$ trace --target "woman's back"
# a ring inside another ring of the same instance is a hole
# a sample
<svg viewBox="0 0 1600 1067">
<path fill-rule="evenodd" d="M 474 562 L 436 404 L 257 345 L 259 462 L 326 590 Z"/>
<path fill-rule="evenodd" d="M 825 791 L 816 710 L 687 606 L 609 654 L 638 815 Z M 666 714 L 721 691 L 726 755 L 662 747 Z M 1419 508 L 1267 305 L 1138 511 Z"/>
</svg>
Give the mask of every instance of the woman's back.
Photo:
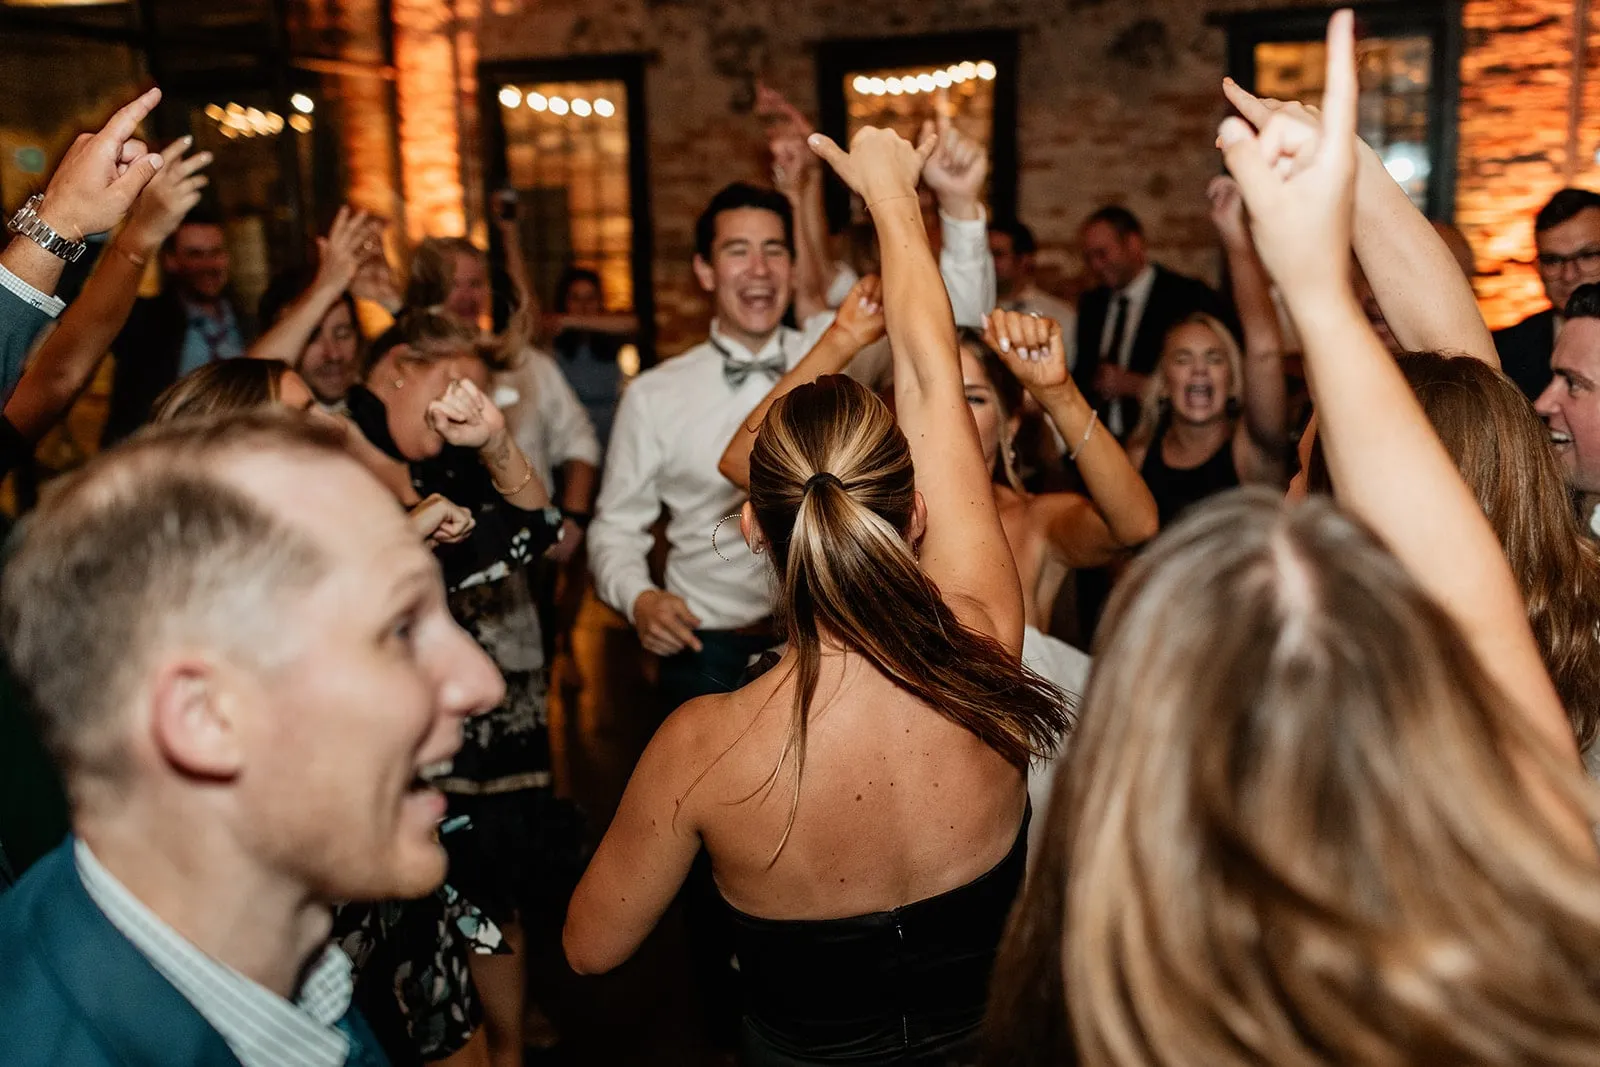
<svg viewBox="0 0 1600 1067">
<path fill-rule="evenodd" d="M 684 816 L 698 824 L 719 889 L 729 907 L 745 999 L 744 1062 L 758 1064 L 829 1061 L 942 1063 L 970 1042 L 982 1017 L 995 952 L 1022 879 L 1026 854 L 1026 790 L 1022 774 L 982 742 L 900 689 L 858 656 L 846 653 L 825 658 L 807 737 L 805 770 L 796 802 L 785 772 L 766 790 L 787 742 L 795 673 L 784 663 L 734 694 L 705 698 L 683 712 L 712 726 L 703 736 L 707 763 L 726 751 L 685 804 Z"/>
<path fill-rule="evenodd" d="M 904 691 L 854 653 L 825 655 L 806 740 L 805 769 L 795 801 L 792 761 L 773 779 L 788 740 L 795 679 L 787 659 L 749 686 L 731 694 L 702 698 L 681 712 L 707 724 L 703 742 L 707 765 L 726 751 L 685 802 L 682 815 L 698 825 L 722 892 L 731 906 L 751 915 L 779 919 L 828 919 L 886 910 L 949 891 L 981 875 L 1007 855 L 1021 823 L 1026 800 L 1024 775 L 976 737 Z"/>
</svg>

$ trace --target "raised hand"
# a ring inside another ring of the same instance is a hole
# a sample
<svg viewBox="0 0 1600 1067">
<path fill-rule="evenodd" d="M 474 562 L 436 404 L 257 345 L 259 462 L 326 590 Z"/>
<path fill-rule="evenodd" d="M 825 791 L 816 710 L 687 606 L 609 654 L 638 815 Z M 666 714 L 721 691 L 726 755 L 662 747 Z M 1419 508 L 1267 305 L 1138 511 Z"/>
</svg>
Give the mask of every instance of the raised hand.
<svg viewBox="0 0 1600 1067">
<path fill-rule="evenodd" d="M 475 527 L 475 518 L 470 510 L 454 503 L 442 495 L 435 492 L 409 510 L 408 516 L 413 529 L 431 546 L 441 544 L 453 544 L 464 540 Z"/>
<path fill-rule="evenodd" d="M 953 124 L 947 115 L 940 114 L 938 118 L 924 123 L 921 139 L 936 138 L 937 147 L 924 166 L 922 178 L 938 197 L 941 209 L 954 218 L 976 218 L 988 169 L 987 151 L 982 144 L 962 134 Z"/>
<path fill-rule="evenodd" d="M 1056 320 L 1027 313 L 996 309 L 984 317 L 984 339 L 1025 387 L 1039 399 L 1041 393 L 1063 390 L 1077 392 L 1068 370 L 1062 328 Z"/>
<path fill-rule="evenodd" d="M 185 158 L 184 153 L 193 145 L 193 137 L 186 136 L 175 141 L 161 153 L 162 165 L 134 202 L 126 224 L 116 239 L 119 247 L 138 262 L 157 252 L 162 244 L 178 227 L 184 218 L 199 202 L 202 190 L 210 180 L 200 173 L 214 159 L 210 152 L 200 152 Z"/>
<path fill-rule="evenodd" d="M 1269 271 L 1283 288 L 1339 293 L 1349 286 L 1349 258 L 1356 167 L 1355 138 L 1358 86 L 1354 58 L 1353 15 L 1344 9 L 1330 19 L 1327 38 L 1327 68 L 1320 129 L 1289 109 L 1264 109 L 1265 120 L 1258 131 L 1242 118 L 1230 117 L 1220 127 L 1218 141 L 1251 215 L 1254 242 Z"/>
<path fill-rule="evenodd" d="M 1210 217 L 1224 244 L 1229 247 L 1244 247 L 1251 242 L 1250 228 L 1243 198 L 1236 181 L 1225 174 L 1212 179 L 1207 188 L 1207 196 L 1211 206 Z"/>
<path fill-rule="evenodd" d="M 336 215 L 327 237 L 318 239 L 319 261 L 315 284 L 331 291 L 342 292 L 351 286 L 358 272 L 368 260 L 382 254 L 377 236 L 379 224 L 364 212 L 343 205 Z"/>
<path fill-rule="evenodd" d="M 843 331 L 858 352 L 881 339 L 885 333 L 885 321 L 882 299 L 881 278 L 869 274 L 858 280 L 838 308 L 832 329 Z"/>
<path fill-rule="evenodd" d="M 892 130 L 862 126 L 852 139 L 849 152 L 840 149 L 832 139 L 820 133 L 811 134 L 807 141 L 814 153 L 827 162 L 850 188 L 865 199 L 869 207 L 891 197 L 916 196 L 916 185 L 926 163 L 939 143 L 931 131 L 926 131 L 920 143 L 914 147 Z"/>
<path fill-rule="evenodd" d="M 469 379 L 457 379 L 450 384 L 443 396 L 429 404 L 425 417 L 430 427 L 450 444 L 475 449 L 482 449 L 491 439 L 506 433 L 503 413 Z"/>
<path fill-rule="evenodd" d="M 108 231 L 122 221 L 140 193 L 166 162 L 162 155 L 150 152 L 145 144 L 134 136 L 138 125 L 161 99 L 160 89 L 151 89 L 115 113 L 105 126 L 96 134 L 81 134 L 70 147 L 48 183 L 39 214 L 53 229 L 72 240 L 81 241 L 86 235 Z"/>
<path fill-rule="evenodd" d="M 817 159 L 807 148 L 806 140 L 815 131 L 811 121 L 780 93 L 762 83 L 758 86 L 755 114 L 765 124 L 769 148 L 773 156 L 773 176 L 775 187 L 790 197 L 797 196 L 819 171 Z"/>
</svg>

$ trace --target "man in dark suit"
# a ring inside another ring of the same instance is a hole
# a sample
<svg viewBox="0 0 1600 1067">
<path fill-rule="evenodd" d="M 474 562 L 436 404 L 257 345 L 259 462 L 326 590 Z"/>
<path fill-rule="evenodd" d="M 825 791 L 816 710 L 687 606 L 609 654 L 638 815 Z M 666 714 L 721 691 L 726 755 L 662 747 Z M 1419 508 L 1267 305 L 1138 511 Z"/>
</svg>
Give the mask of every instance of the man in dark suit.
<svg viewBox="0 0 1600 1067">
<path fill-rule="evenodd" d="M 1600 194 L 1585 189 L 1569 188 L 1558 191 L 1534 218 L 1539 273 L 1551 306 L 1493 335 L 1504 371 L 1530 399 L 1537 399 L 1551 381 L 1551 359 L 1562 320 L 1558 310 L 1565 308 L 1574 290 L 1585 284 L 1600 281 Z"/>
<path fill-rule="evenodd" d="M 164 289 L 157 297 L 138 300 L 111 348 L 115 361 L 107 419 L 102 435 L 102 447 L 109 447 L 146 423 L 157 396 L 179 378 L 208 363 L 244 355 L 250 332 L 246 318 L 229 295 L 230 263 L 223 227 L 215 217 L 203 211 L 192 212 L 161 248 Z"/>
<path fill-rule="evenodd" d="M 436 834 L 446 801 L 431 785 L 460 745 L 461 719 L 496 705 L 505 690 L 496 667 L 449 616 L 437 565 L 383 487 L 347 455 L 339 432 L 286 414 L 262 413 L 216 422 L 158 427 L 73 473 L 28 519 L 0 586 L 0 641 L 71 797 L 73 837 L 32 867 L 0 900 L 0 1062 L 9 1067 L 384 1065 L 388 1062 L 351 1003 L 351 962 L 328 939 L 336 901 L 418 897 L 440 885 L 446 865 Z"/>
<path fill-rule="evenodd" d="M 1148 378 L 1157 368 L 1166 332 L 1192 312 L 1206 312 L 1233 326 L 1234 316 L 1226 301 L 1202 281 L 1182 275 L 1149 261 L 1142 224 L 1132 213 L 1120 206 L 1102 208 L 1088 218 L 1079 234 L 1086 266 L 1101 285 L 1080 298 L 1077 329 L 1077 361 L 1073 372 L 1080 389 L 1100 413 L 1108 428 L 1121 440 L 1134 429 Z"/>
</svg>

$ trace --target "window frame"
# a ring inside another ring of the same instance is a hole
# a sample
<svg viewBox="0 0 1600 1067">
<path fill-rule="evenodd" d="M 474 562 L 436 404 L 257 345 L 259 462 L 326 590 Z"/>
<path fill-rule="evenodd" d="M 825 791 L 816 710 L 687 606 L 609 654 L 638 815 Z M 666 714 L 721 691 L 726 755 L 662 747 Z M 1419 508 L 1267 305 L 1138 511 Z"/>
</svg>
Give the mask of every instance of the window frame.
<svg viewBox="0 0 1600 1067">
<path fill-rule="evenodd" d="M 1462 45 L 1461 0 L 1418 0 L 1408 4 L 1366 3 L 1353 5 L 1360 37 L 1428 36 L 1433 43 L 1428 114 L 1427 146 L 1431 167 L 1427 183 L 1428 217 L 1442 221 L 1454 221 L 1458 139 L 1459 74 Z M 1227 73 L 1240 85 L 1254 92 L 1256 86 L 1255 50 L 1259 44 L 1321 41 L 1325 38 L 1327 22 L 1338 7 L 1315 7 L 1214 14 L 1207 19 L 1227 32 Z"/>
<path fill-rule="evenodd" d="M 627 94 L 629 158 L 629 204 L 632 221 L 632 273 L 634 306 L 640 329 L 635 343 L 639 351 L 641 369 L 656 363 L 656 325 L 653 269 L 654 248 L 649 179 L 649 156 L 646 68 L 652 57 L 643 52 L 554 58 L 483 61 L 478 64 L 479 114 L 483 148 L 482 167 L 484 204 L 493 204 L 493 195 L 508 183 L 507 139 L 498 98 L 499 87 L 508 83 L 562 81 L 622 81 Z M 504 278 L 505 251 L 496 226 L 488 226 L 491 269 Z"/>
<path fill-rule="evenodd" d="M 823 40 L 815 46 L 816 89 L 819 112 L 819 129 L 845 147 L 848 128 L 848 109 L 843 82 L 854 71 L 917 66 L 940 67 L 970 59 L 987 59 L 997 66 L 993 84 L 992 143 L 988 147 L 991 162 L 989 208 L 992 220 L 1006 221 L 1016 217 L 1018 180 L 1018 106 L 1019 38 L 1016 30 L 1000 29 L 973 32 Z M 837 232 L 850 224 L 850 190 L 825 167 L 828 174 L 825 194 L 830 228 Z"/>
</svg>

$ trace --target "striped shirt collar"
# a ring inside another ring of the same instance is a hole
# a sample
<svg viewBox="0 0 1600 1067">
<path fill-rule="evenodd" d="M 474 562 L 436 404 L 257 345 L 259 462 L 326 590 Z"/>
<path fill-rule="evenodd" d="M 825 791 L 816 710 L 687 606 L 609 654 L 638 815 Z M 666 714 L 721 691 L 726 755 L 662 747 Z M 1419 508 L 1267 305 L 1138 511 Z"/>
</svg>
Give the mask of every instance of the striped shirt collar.
<svg viewBox="0 0 1600 1067">
<path fill-rule="evenodd" d="M 164 922 L 114 877 L 94 856 L 82 839 L 73 843 L 76 869 L 90 898 L 106 917 L 222 1037 L 244 1067 L 343 1067 L 350 1053 L 349 1041 L 337 1025 L 350 1009 L 353 985 L 351 960 L 330 943 L 310 970 L 295 1003 L 291 1003 L 199 950 Z"/>
</svg>

